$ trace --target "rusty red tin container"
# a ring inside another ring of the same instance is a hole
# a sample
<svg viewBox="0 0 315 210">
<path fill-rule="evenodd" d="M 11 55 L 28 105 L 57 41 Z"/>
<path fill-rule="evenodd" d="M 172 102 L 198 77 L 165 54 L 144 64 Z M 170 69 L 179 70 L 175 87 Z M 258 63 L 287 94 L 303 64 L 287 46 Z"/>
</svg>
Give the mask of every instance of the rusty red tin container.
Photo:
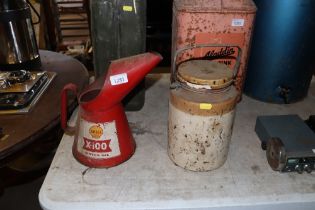
<svg viewBox="0 0 315 210">
<path fill-rule="evenodd" d="M 256 6 L 252 0 L 174 0 L 173 7 L 172 49 L 172 61 L 174 66 L 186 60 L 193 59 L 203 59 L 214 60 L 227 65 L 232 69 L 235 64 L 238 50 L 234 47 L 229 46 L 239 46 L 242 50 L 242 54 L 240 68 L 235 83 L 237 90 L 242 90 L 246 72 L 246 67 L 249 53 L 254 21 L 256 13 Z M 200 44 L 209 44 L 213 45 L 218 44 L 218 47 L 209 47 L 194 49 L 186 51 L 177 57 L 175 62 L 174 57 L 175 52 L 188 46 L 192 46 Z M 226 44 L 226 48 L 221 46 Z"/>
</svg>

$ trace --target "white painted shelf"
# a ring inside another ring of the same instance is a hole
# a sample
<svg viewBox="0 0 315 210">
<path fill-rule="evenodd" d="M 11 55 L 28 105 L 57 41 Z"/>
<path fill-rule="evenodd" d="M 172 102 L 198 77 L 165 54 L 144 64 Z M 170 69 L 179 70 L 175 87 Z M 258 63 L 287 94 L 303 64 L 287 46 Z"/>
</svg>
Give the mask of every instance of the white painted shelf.
<svg viewBox="0 0 315 210">
<path fill-rule="evenodd" d="M 282 114 L 298 114 L 305 120 L 311 113 L 315 115 L 315 82 L 313 81 L 308 97 L 301 102 L 288 105 L 279 105 L 263 103 L 244 96 L 242 101 L 238 104 L 231 144 L 227 162 L 219 169 L 209 172 L 195 172 L 187 171 L 174 165 L 167 155 L 167 128 L 169 84 L 169 74 L 154 74 L 147 77 L 146 103 L 143 109 L 138 112 L 131 112 L 127 114 L 137 145 L 135 154 L 126 162 L 116 167 L 108 169 L 91 169 L 77 162 L 72 155 L 73 136 L 64 135 L 39 194 L 39 200 L 42 207 L 47 210 L 128 209 L 266 209 L 315 209 L 315 172 L 308 174 L 286 173 L 282 174 L 271 170 L 266 160 L 265 153 L 261 148 L 259 140 L 254 131 L 255 122 L 257 115 Z"/>
</svg>

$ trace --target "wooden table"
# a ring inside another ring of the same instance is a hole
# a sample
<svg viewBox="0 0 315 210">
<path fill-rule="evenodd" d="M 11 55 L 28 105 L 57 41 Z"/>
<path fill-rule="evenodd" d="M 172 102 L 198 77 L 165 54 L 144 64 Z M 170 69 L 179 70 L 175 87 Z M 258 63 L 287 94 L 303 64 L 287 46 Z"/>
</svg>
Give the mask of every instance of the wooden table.
<svg viewBox="0 0 315 210">
<path fill-rule="evenodd" d="M 60 126 L 60 93 L 65 84 L 70 83 L 75 83 L 80 91 L 88 82 L 88 73 L 85 67 L 79 62 L 71 57 L 57 53 L 48 51 L 40 51 L 40 53 L 42 64 L 42 70 L 57 72 L 56 76 L 30 113 L 26 114 L 13 115 L 0 115 L 0 125 L 3 129 L 4 134 L 8 135 L 8 137 L 0 141 L 0 166 L 5 164 L 12 156 L 28 146 L 34 147 L 48 132 L 52 131 Z M 69 108 L 73 109 L 76 103 L 73 96 L 69 103 Z"/>
</svg>

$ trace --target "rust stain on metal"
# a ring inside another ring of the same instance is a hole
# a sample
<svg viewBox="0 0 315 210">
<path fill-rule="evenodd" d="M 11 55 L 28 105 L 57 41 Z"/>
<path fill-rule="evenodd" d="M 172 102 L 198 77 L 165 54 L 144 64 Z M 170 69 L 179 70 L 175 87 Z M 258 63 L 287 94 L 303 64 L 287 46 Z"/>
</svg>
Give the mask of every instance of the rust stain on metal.
<svg viewBox="0 0 315 210">
<path fill-rule="evenodd" d="M 242 54 L 241 63 L 236 86 L 238 90 L 242 90 L 246 69 L 247 60 L 249 53 L 250 44 L 256 11 L 256 7 L 252 0 L 244 0 L 240 1 L 230 0 L 215 1 L 211 0 L 196 1 L 186 0 L 174 0 L 173 13 L 173 18 L 174 22 L 173 27 L 173 55 L 175 51 L 189 45 L 200 44 L 235 44 L 240 46 L 243 52 Z M 179 56 L 177 64 L 192 57 L 186 55 L 182 56 Z M 193 52 L 193 57 L 198 57 L 199 53 Z M 237 21 L 240 20 L 239 25 L 233 23 L 233 21 Z M 222 39 L 213 39 L 214 35 L 220 38 Z"/>
<path fill-rule="evenodd" d="M 200 146 L 201 144 L 200 148 L 202 156 L 203 155 L 207 154 L 206 153 L 206 151 L 204 146 L 201 142 Z M 205 163 L 210 163 L 208 162 L 204 161 L 204 163 L 207 162 Z"/>
</svg>

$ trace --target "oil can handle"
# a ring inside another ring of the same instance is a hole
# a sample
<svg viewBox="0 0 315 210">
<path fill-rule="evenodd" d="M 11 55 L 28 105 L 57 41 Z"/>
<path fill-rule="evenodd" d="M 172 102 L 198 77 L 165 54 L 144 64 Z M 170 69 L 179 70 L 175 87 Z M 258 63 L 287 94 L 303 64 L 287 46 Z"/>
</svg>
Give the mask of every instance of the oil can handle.
<svg viewBox="0 0 315 210">
<path fill-rule="evenodd" d="M 240 47 L 236 45 L 220 44 L 198 44 L 194 45 L 186 46 L 182 48 L 177 50 L 174 55 L 173 62 L 171 70 L 171 81 L 173 82 L 175 81 L 176 71 L 176 61 L 179 54 L 185 51 L 198 48 L 213 47 L 235 47 L 238 49 L 238 53 L 236 58 L 236 62 L 234 66 L 233 73 L 233 78 L 235 78 L 238 73 L 239 69 L 242 52 L 241 48 Z"/>
<path fill-rule="evenodd" d="M 61 93 L 61 126 L 64 131 L 67 132 L 71 133 L 72 132 L 75 130 L 75 127 L 69 126 L 67 124 L 68 120 L 67 116 L 68 114 L 67 110 L 68 96 L 68 91 L 70 91 L 74 92 L 75 95 L 77 95 L 77 87 L 75 84 L 71 83 L 70 83 L 66 85 L 65 85 Z"/>
</svg>

